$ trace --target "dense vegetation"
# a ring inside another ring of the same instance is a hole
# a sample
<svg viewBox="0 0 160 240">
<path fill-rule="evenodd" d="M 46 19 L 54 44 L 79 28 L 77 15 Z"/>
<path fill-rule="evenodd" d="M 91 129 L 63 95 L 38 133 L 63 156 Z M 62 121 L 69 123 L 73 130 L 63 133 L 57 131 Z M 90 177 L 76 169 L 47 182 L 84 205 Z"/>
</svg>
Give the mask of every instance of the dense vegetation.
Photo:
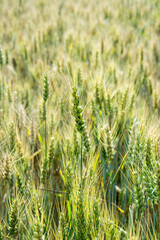
<svg viewBox="0 0 160 240">
<path fill-rule="evenodd" d="M 1 153 L 0 166 L 0 239 L 41 239 L 86 240 L 95 239 L 100 240 L 115 239 L 160 239 L 160 108 L 159 85 L 160 71 L 160 0 L 107 0 L 103 1 L 97 0 L 62 1 L 50 0 L 0 0 L 0 149 Z"/>
</svg>

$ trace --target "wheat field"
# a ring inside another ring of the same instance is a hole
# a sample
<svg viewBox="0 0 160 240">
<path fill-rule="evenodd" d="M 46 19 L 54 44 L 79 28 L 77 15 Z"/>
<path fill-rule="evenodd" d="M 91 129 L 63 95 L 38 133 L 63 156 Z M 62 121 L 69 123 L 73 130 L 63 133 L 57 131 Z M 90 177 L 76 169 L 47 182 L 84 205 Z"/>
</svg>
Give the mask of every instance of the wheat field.
<svg viewBox="0 0 160 240">
<path fill-rule="evenodd" d="M 160 85 L 160 0 L 89 0 L 0 0 L 0 151 L 1 155 L 0 164 L 0 240 L 12 239 L 23 240 L 41 239 L 70 240 L 160 240 Z"/>
</svg>

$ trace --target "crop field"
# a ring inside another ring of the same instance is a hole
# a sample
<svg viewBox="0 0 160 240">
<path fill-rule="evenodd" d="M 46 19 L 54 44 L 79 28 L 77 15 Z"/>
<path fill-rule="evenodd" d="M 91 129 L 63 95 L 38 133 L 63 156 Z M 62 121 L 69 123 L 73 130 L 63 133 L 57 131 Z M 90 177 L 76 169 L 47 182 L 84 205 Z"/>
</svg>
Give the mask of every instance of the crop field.
<svg viewBox="0 0 160 240">
<path fill-rule="evenodd" d="M 0 240 L 142 240 L 160 240 L 160 235 L 160 0 L 154 0 L 22 0 L 0 0 Z"/>
</svg>

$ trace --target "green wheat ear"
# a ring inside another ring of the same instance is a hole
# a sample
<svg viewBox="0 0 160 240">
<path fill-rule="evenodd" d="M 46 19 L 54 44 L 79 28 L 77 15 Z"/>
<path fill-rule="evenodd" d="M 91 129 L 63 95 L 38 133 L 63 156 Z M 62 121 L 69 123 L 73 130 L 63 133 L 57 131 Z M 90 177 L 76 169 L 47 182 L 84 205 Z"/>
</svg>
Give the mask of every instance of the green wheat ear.
<svg viewBox="0 0 160 240">
<path fill-rule="evenodd" d="M 22 163 L 24 163 L 24 159 L 22 150 L 21 143 L 20 141 L 17 141 L 16 147 L 17 155 L 17 159 Z"/>
<path fill-rule="evenodd" d="M 134 103 L 135 101 L 135 95 L 133 94 L 131 98 L 129 108 L 129 112 L 132 112 Z"/>
<path fill-rule="evenodd" d="M 99 53 L 100 52 L 96 51 L 95 58 L 95 68 L 98 68 L 99 62 Z"/>
<path fill-rule="evenodd" d="M 15 199 L 12 205 L 11 210 L 9 216 L 9 229 L 8 227 L 9 236 L 14 239 L 18 236 L 18 221 L 19 223 L 18 216 L 18 203 L 17 199 Z"/>
<path fill-rule="evenodd" d="M 9 59 L 8 50 L 6 50 L 5 53 L 5 62 L 7 66 L 9 63 Z"/>
<path fill-rule="evenodd" d="M 34 52 L 37 53 L 38 48 L 37 45 L 37 41 L 35 37 L 34 42 Z"/>
<path fill-rule="evenodd" d="M 140 55 L 140 68 L 141 72 L 143 72 L 144 66 L 143 67 L 144 63 L 144 53 L 143 48 L 141 48 Z"/>
<path fill-rule="evenodd" d="M 152 145 L 151 138 L 149 137 L 147 141 L 146 152 L 146 164 L 150 170 L 152 167 L 153 162 L 153 158 Z"/>
<path fill-rule="evenodd" d="M 83 137 L 84 145 L 87 151 L 88 152 L 89 152 L 91 147 L 88 133 L 87 132 L 86 126 L 85 125 L 82 136 Z"/>
<path fill-rule="evenodd" d="M 48 79 L 47 74 L 44 75 L 43 84 L 43 99 L 46 104 L 46 102 L 47 101 L 49 94 L 49 83 Z"/>
<path fill-rule="evenodd" d="M 1 47 L 0 48 L 0 62 L 1 68 L 3 65 L 3 55 Z"/>
<path fill-rule="evenodd" d="M 11 177 L 11 159 L 10 155 L 7 154 L 5 157 L 4 162 L 3 177 L 3 178 L 5 182 L 6 183 L 10 181 Z"/>
<path fill-rule="evenodd" d="M 123 96 L 122 99 L 121 107 L 121 111 L 124 111 L 126 107 L 128 99 L 128 87 L 125 91 Z"/>
<path fill-rule="evenodd" d="M 76 125 L 78 132 L 80 132 L 82 137 L 83 137 L 84 142 L 84 146 L 85 146 L 88 152 L 89 152 L 90 148 L 90 142 L 86 127 L 85 122 L 83 116 L 83 109 L 80 105 L 79 107 L 79 97 L 77 91 L 77 89 L 74 85 L 72 89 L 73 103 L 73 111 L 76 124 Z"/>
<path fill-rule="evenodd" d="M 10 152 L 15 152 L 16 142 L 16 135 L 13 122 L 11 122 L 9 127 L 9 131 L 10 143 L 9 144 Z"/>
<path fill-rule="evenodd" d="M 22 197 L 24 194 L 24 187 L 22 181 L 22 179 L 19 175 L 18 173 L 16 180 L 18 193 L 20 193 Z"/>
<path fill-rule="evenodd" d="M 100 95 L 100 88 L 98 83 L 96 83 L 95 90 L 95 101 L 97 105 L 97 107 L 98 105 L 101 110 L 102 108 L 102 103 Z"/>
<path fill-rule="evenodd" d="M 158 97 L 158 93 L 155 89 L 154 96 L 154 108 L 157 109 L 158 109 L 159 104 Z"/>
<path fill-rule="evenodd" d="M 113 145 L 112 134 L 108 124 L 102 128 L 100 134 L 100 140 L 102 143 L 102 153 L 105 160 L 106 161 L 108 161 L 105 163 L 110 165 L 114 157 L 114 150 Z"/>
<path fill-rule="evenodd" d="M 141 183 L 140 182 L 139 177 L 137 175 L 138 173 L 136 172 L 133 176 L 134 183 L 135 185 L 134 194 L 137 205 L 138 211 L 141 214 L 143 214 L 145 206 L 144 199 L 144 195 Z"/>
<path fill-rule="evenodd" d="M 54 138 L 52 137 L 50 142 L 48 154 L 48 159 L 49 165 L 53 162 L 54 158 L 54 154 L 55 150 L 54 145 Z"/>
<path fill-rule="evenodd" d="M 150 171 L 146 165 L 146 163 L 143 168 L 144 176 L 145 189 L 146 191 L 147 199 L 151 204 L 152 208 L 153 206 L 153 202 L 155 198 L 156 198 L 154 189 L 156 189 L 155 184 L 155 182 L 152 175 Z"/>
<path fill-rule="evenodd" d="M 83 191 L 81 186 L 80 184 L 79 189 L 77 195 L 77 206 L 76 211 L 75 232 L 75 240 L 83 240 L 87 239 L 87 236 L 86 223 L 84 211 L 83 204 Z"/>
</svg>

